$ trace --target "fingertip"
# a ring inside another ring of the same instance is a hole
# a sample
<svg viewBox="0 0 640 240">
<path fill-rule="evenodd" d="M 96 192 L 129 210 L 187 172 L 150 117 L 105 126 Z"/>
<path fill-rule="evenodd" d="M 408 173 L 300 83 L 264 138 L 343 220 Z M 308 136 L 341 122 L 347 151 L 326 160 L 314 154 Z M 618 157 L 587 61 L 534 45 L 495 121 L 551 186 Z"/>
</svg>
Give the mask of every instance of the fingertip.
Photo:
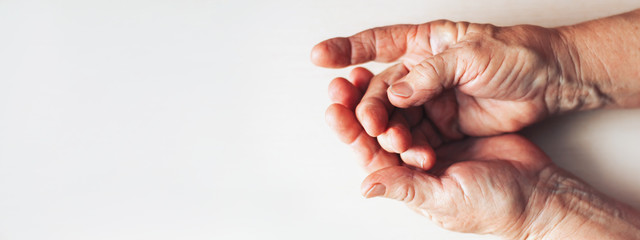
<svg viewBox="0 0 640 240">
<path fill-rule="evenodd" d="M 407 108 L 413 106 L 419 106 L 430 100 L 441 93 L 444 89 L 441 83 L 434 79 L 424 77 L 425 73 L 419 73 L 421 70 L 412 69 L 407 75 L 402 78 L 392 82 L 387 89 L 387 95 L 392 105 L 401 108 Z"/>
<path fill-rule="evenodd" d="M 362 131 L 361 127 L 358 123 L 352 111 L 348 109 L 344 106 L 340 104 L 331 104 L 327 109 L 325 113 L 325 120 L 327 124 L 338 136 L 340 140 L 346 143 L 351 143 L 355 141 L 355 140 Z"/>
<path fill-rule="evenodd" d="M 395 126 L 391 126 L 385 131 L 379 135 L 377 137 L 378 142 L 382 148 L 388 152 L 395 153 L 401 153 L 405 151 L 409 148 L 411 144 L 410 133 L 406 130 L 401 127 Z M 406 138 L 408 134 L 408 139 Z"/>
<path fill-rule="evenodd" d="M 362 181 L 361 186 L 361 191 L 362 195 L 366 197 L 368 192 L 369 192 L 372 187 L 377 184 L 380 184 L 384 186 L 384 183 L 388 181 L 387 179 L 389 174 L 388 175 L 389 170 L 392 170 L 398 168 L 403 168 L 405 167 L 395 166 L 379 169 L 371 173 Z"/>
<path fill-rule="evenodd" d="M 350 75 L 350 79 L 354 86 L 362 93 L 366 92 L 367 89 L 371 80 L 374 76 L 374 74 L 365 68 L 361 67 L 356 67 L 351 71 Z"/>
<path fill-rule="evenodd" d="M 346 81 L 346 79 L 339 77 L 337 77 L 332 80 L 328 86 L 328 95 L 330 100 L 335 103 L 339 102 L 339 101 L 344 84 L 344 81 Z"/>
<path fill-rule="evenodd" d="M 380 103 L 375 102 L 375 100 L 372 99 L 368 100 L 363 100 L 356 108 L 356 115 L 367 134 L 373 137 L 376 137 L 384 132 L 386 128 L 388 121 L 388 115 L 387 111 L 384 106 Z"/>
<path fill-rule="evenodd" d="M 387 137 L 389 139 L 387 140 L 393 148 L 393 152 L 397 153 L 401 153 L 408 150 L 411 145 L 411 134 L 408 129 L 400 125 L 390 126 L 384 133 Z"/>
<path fill-rule="evenodd" d="M 345 107 L 340 105 L 340 104 L 335 103 L 333 104 L 332 104 L 326 109 L 325 114 L 325 122 L 331 127 L 337 126 L 338 123 L 340 123 L 341 109 L 341 108 Z"/>
<path fill-rule="evenodd" d="M 414 99 L 416 98 L 415 94 L 412 89 L 408 86 L 408 84 L 404 82 L 395 83 L 387 88 L 387 95 L 390 103 L 394 106 L 400 108 L 408 108 L 414 106 L 420 105 L 419 103 L 415 103 Z"/>
<path fill-rule="evenodd" d="M 424 161 L 422 166 L 420 167 L 424 170 L 428 170 L 434 167 L 434 166 L 436 162 L 436 157 L 435 150 L 431 147 L 430 146 L 425 149 L 425 161 Z"/>
<path fill-rule="evenodd" d="M 356 67 L 351 71 L 350 76 L 352 78 L 360 78 L 358 77 L 365 78 L 371 78 L 375 75 L 372 72 L 367 69 L 363 67 Z"/>
<path fill-rule="evenodd" d="M 386 192 L 386 187 L 384 184 L 380 183 L 376 183 L 361 189 L 363 190 L 362 195 L 367 198 L 371 198 L 380 196 L 384 196 Z"/>
<path fill-rule="evenodd" d="M 403 98 L 409 98 L 413 94 L 413 90 L 412 86 L 408 83 L 403 81 L 399 82 L 397 82 L 392 85 L 388 88 L 388 93 L 390 93 L 395 96 Z"/>
<path fill-rule="evenodd" d="M 384 168 L 380 169 L 368 175 L 363 181 L 361 185 L 361 191 L 362 195 L 368 198 L 379 196 L 385 196 L 393 191 L 389 191 L 392 187 L 399 185 L 407 184 L 413 174 L 411 169 L 409 169 L 403 166 L 391 166 Z"/>
<path fill-rule="evenodd" d="M 401 159 L 407 164 L 425 170 L 429 170 L 434 166 L 435 162 L 435 151 L 429 146 L 424 145 L 420 146 L 415 146 L 402 153 L 401 154 Z"/>
<path fill-rule="evenodd" d="M 383 132 L 383 133 L 377 136 L 376 139 L 378 143 L 385 151 L 393 153 L 398 153 L 398 152 L 395 148 L 395 147 L 390 140 L 389 134 L 387 132 Z"/>
<path fill-rule="evenodd" d="M 353 110 L 362 96 L 362 95 L 354 85 L 350 82 L 344 78 L 338 77 L 331 81 L 328 88 L 328 94 L 331 101 L 335 103 L 339 103 L 343 105 L 352 110 Z"/>
<path fill-rule="evenodd" d="M 350 65 L 351 61 L 351 44 L 347 38 L 333 38 L 324 41 L 316 45 L 312 48 L 311 55 L 311 62 L 318 66 L 330 68 L 340 68 L 345 67 Z"/>
</svg>

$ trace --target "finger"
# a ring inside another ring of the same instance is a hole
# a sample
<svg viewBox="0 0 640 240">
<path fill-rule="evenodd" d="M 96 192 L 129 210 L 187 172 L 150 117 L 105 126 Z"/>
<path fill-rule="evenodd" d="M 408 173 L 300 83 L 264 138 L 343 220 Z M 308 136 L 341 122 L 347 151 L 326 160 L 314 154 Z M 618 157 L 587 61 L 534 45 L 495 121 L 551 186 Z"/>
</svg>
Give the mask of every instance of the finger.
<svg viewBox="0 0 640 240">
<path fill-rule="evenodd" d="M 421 25 L 397 25 L 375 28 L 366 30 L 349 37 L 341 37 L 329 39 L 322 42 L 313 47 L 311 54 L 311 59 L 314 64 L 324 67 L 339 68 L 371 61 L 390 62 L 396 60 L 404 55 L 410 49 L 412 50 L 418 47 L 422 47 L 425 49 L 431 49 L 428 44 L 429 24 L 423 24 Z M 420 44 L 413 43 L 417 39 L 421 39 Z"/>
<path fill-rule="evenodd" d="M 362 93 L 365 93 L 366 90 L 369 85 L 370 81 L 374 76 L 374 74 L 365 68 L 361 67 L 356 67 L 351 71 L 350 76 L 351 81 L 356 88 Z"/>
<path fill-rule="evenodd" d="M 458 98 L 456 95 L 456 90 L 447 90 L 432 100 L 424 104 L 424 110 L 426 115 L 436 127 L 442 138 L 441 140 L 445 141 L 458 140 L 463 138 L 464 136 L 460 129 L 459 118 L 459 111 Z"/>
<path fill-rule="evenodd" d="M 358 119 L 365 130 L 370 136 L 375 137 L 379 135 L 385 131 L 387 127 L 390 112 L 392 111 L 393 107 L 388 100 L 386 90 L 388 86 L 387 82 L 400 78 L 407 73 L 407 69 L 401 64 L 396 64 L 377 75 L 372 79 L 361 101 L 356 108 L 356 114 Z"/>
<path fill-rule="evenodd" d="M 412 146 L 408 150 L 401 153 L 400 155 L 403 162 L 407 164 L 424 170 L 428 170 L 433 167 L 436 161 L 436 156 L 434 151 L 431 145 L 429 144 L 428 139 L 424 132 L 420 128 L 415 128 L 411 130 L 412 134 Z"/>
<path fill-rule="evenodd" d="M 351 110 L 355 109 L 356 106 L 360 100 L 362 96 L 362 94 L 352 83 L 347 80 L 343 78 L 335 78 L 329 85 L 328 89 L 328 93 L 330 100 L 334 103 L 342 104 L 346 107 Z"/>
<path fill-rule="evenodd" d="M 350 75 L 351 82 L 350 82 L 343 78 L 337 78 L 332 81 L 329 85 L 329 97 L 331 101 L 335 103 L 339 103 L 345 106 L 351 110 L 354 110 L 356 106 L 361 99 L 362 95 L 365 91 L 368 86 L 370 81 L 373 76 L 371 72 L 364 68 L 359 67 L 354 69 L 353 69 Z"/>
<path fill-rule="evenodd" d="M 382 148 L 389 152 L 400 153 L 404 152 L 411 146 L 412 142 L 412 138 L 409 126 L 403 114 L 399 111 L 394 111 L 388 125 L 389 125 L 386 131 L 381 134 L 377 137 L 378 142 Z"/>
<path fill-rule="evenodd" d="M 437 130 L 429 119 L 428 116 L 424 116 L 424 109 L 427 107 L 414 107 L 406 109 L 397 109 L 394 111 L 402 113 L 408 125 L 412 129 L 409 131 L 419 130 L 417 131 L 422 131 L 426 138 L 428 143 L 434 148 L 439 147 L 443 142 L 443 138 Z"/>
<path fill-rule="evenodd" d="M 477 32 L 485 29 L 485 25 L 473 24 L 466 22 L 453 22 L 445 20 L 438 20 L 418 25 L 394 25 L 369 29 L 346 38 L 342 37 L 329 39 L 314 46 L 311 53 L 311 61 L 318 66 L 335 68 L 364 63 L 370 61 L 391 62 L 401 58 L 409 66 L 413 66 L 425 58 L 441 52 L 445 50 L 465 36 L 468 32 Z"/>
<path fill-rule="evenodd" d="M 357 154 L 359 159 L 361 159 L 361 163 L 366 171 L 371 172 L 386 167 L 399 165 L 399 161 L 397 155 L 384 151 L 378 144 L 376 139 L 368 136 L 357 120 L 353 112 L 340 104 L 332 104 L 327 110 L 325 116 L 327 123 L 337 134 L 340 140 L 350 145 L 354 149 Z"/>
<path fill-rule="evenodd" d="M 443 190 L 440 179 L 431 175 L 401 166 L 395 166 L 382 169 L 372 173 L 366 177 L 361 186 L 362 195 L 368 198 L 380 196 L 401 201 L 406 203 L 410 206 L 415 207 L 423 207 L 429 209 L 435 202 L 442 201 L 441 197 Z"/>
<path fill-rule="evenodd" d="M 450 49 L 444 52 L 428 58 L 413 67 L 409 73 L 405 77 L 394 82 L 388 89 L 388 96 L 391 103 L 396 107 L 405 108 L 412 106 L 417 106 L 421 105 L 437 96 L 445 90 L 457 86 L 460 82 L 460 78 L 465 69 L 465 65 L 458 63 L 459 59 L 456 55 L 456 50 Z"/>
<path fill-rule="evenodd" d="M 437 148 L 442 145 L 443 141 L 442 137 L 438 132 L 436 129 L 429 120 L 425 118 L 420 121 L 420 123 L 415 126 L 413 131 L 420 131 L 425 137 L 429 145 L 433 148 Z"/>
</svg>

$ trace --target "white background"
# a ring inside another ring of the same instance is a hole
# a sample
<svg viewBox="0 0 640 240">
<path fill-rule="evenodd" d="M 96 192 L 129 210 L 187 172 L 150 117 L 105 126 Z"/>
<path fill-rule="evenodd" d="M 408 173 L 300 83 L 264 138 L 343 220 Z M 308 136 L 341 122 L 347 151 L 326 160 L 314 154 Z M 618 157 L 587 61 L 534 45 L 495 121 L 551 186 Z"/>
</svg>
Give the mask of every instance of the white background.
<svg viewBox="0 0 640 240">
<path fill-rule="evenodd" d="M 340 143 L 324 124 L 324 110 L 328 105 L 326 86 L 333 77 L 346 75 L 349 69 L 320 69 L 309 63 L 309 51 L 315 43 L 329 37 L 349 35 L 370 27 L 400 23 L 419 23 L 442 18 L 508 25 L 522 23 L 557 26 L 640 8 L 640 1 L 551 0 L 533 1 L 494 0 L 480 1 L 377 0 L 357 1 L 252 1 L 156 0 L 74 1 L 0 0 L 0 240 L 36 239 L 474 239 L 479 236 L 446 232 L 392 200 L 361 198 L 358 186 L 365 175 L 348 148 Z M 619 110 L 582 113 L 549 120 L 526 131 L 555 161 L 608 194 L 640 208 L 640 110 Z M 384 64 L 366 65 L 379 72 Z"/>
</svg>

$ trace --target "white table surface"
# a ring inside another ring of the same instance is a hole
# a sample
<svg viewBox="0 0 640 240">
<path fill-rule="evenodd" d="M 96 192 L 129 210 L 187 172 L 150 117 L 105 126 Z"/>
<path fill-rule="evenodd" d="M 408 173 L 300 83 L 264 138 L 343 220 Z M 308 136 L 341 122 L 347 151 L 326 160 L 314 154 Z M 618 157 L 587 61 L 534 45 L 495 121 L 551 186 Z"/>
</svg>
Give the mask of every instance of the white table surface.
<svg viewBox="0 0 640 240">
<path fill-rule="evenodd" d="M 39 239 L 351 239 L 495 239 L 491 237 L 454 233 L 442 230 L 395 201 L 362 198 L 358 189 L 365 174 L 354 161 L 351 151 L 340 143 L 324 124 L 324 110 L 328 105 L 325 88 L 333 76 L 346 76 L 349 69 L 334 70 L 316 68 L 308 61 L 310 47 L 325 38 L 348 35 L 370 27 L 400 23 L 418 23 L 442 18 L 508 25 L 526 23 L 548 26 L 568 24 L 640 8 L 638 0 L 597 1 L 585 0 L 399 1 L 395 0 L 341 1 L 263 1 L 145 0 L 85 1 L 0 0 L 0 240 Z M 640 209 L 640 110 L 619 110 L 575 114 L 546 121 L 526 131 L 556 162 L 605 192 Z M 368 64 L 377 72 L 386 65 Z"/>
</svg>

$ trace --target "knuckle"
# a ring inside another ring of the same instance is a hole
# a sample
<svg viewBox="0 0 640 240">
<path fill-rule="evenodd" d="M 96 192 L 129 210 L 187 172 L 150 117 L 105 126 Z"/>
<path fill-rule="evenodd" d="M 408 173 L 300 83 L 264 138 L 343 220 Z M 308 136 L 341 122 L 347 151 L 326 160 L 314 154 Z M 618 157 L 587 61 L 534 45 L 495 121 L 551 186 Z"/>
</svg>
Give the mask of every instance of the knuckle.
<svg viewBox="0 0 640 240">
<path fill-rule="evenodd" d="M 478 53 L 482 52 L 482 50 L 487 48 L 488 40 L 481 35 L 479 34 L 470 34 L 469 38 L 468 38 L 463 41 L 459 42 L 458 47 L 463 51 L 465 51 L 469 53 Z"/>
<path fill-rule="evenodd" d="M 417 195 L 417 193 L 418 189 L 416 188 L 415 181 L 416 181 L 415 177 L 416 177 L 414 173 L 413 172 L 409 172 L 404 175 L 403 179 L 404 184 L 399 188 L 400 194 L 401 192 L 400 199 L 400 200 L 408 205 L 413 206 L 418 206 L 422 204 L 416 200 L 418 200 Z"/>
<path fill-rule="evenodd" d="M 406 184 L 401 187 L 400 190 L 402 192 L 402 196 L 400 200 L 408 204 L 413 204 L 415 199 L 416 194 L 416 190 L 414 186 L 411 184 Z"/>
<path fill-rule="evenodd" d="M 439 75 L 439 73 L 436 65 L 439 60 L 437 59 L 442 59 L 440 55 L 436 55 L 431 58 L 427 59 L 414 67 L 415 71 L 421 78 L 426 80 L 431 79 L 437 79 Z"/>
</svg>

